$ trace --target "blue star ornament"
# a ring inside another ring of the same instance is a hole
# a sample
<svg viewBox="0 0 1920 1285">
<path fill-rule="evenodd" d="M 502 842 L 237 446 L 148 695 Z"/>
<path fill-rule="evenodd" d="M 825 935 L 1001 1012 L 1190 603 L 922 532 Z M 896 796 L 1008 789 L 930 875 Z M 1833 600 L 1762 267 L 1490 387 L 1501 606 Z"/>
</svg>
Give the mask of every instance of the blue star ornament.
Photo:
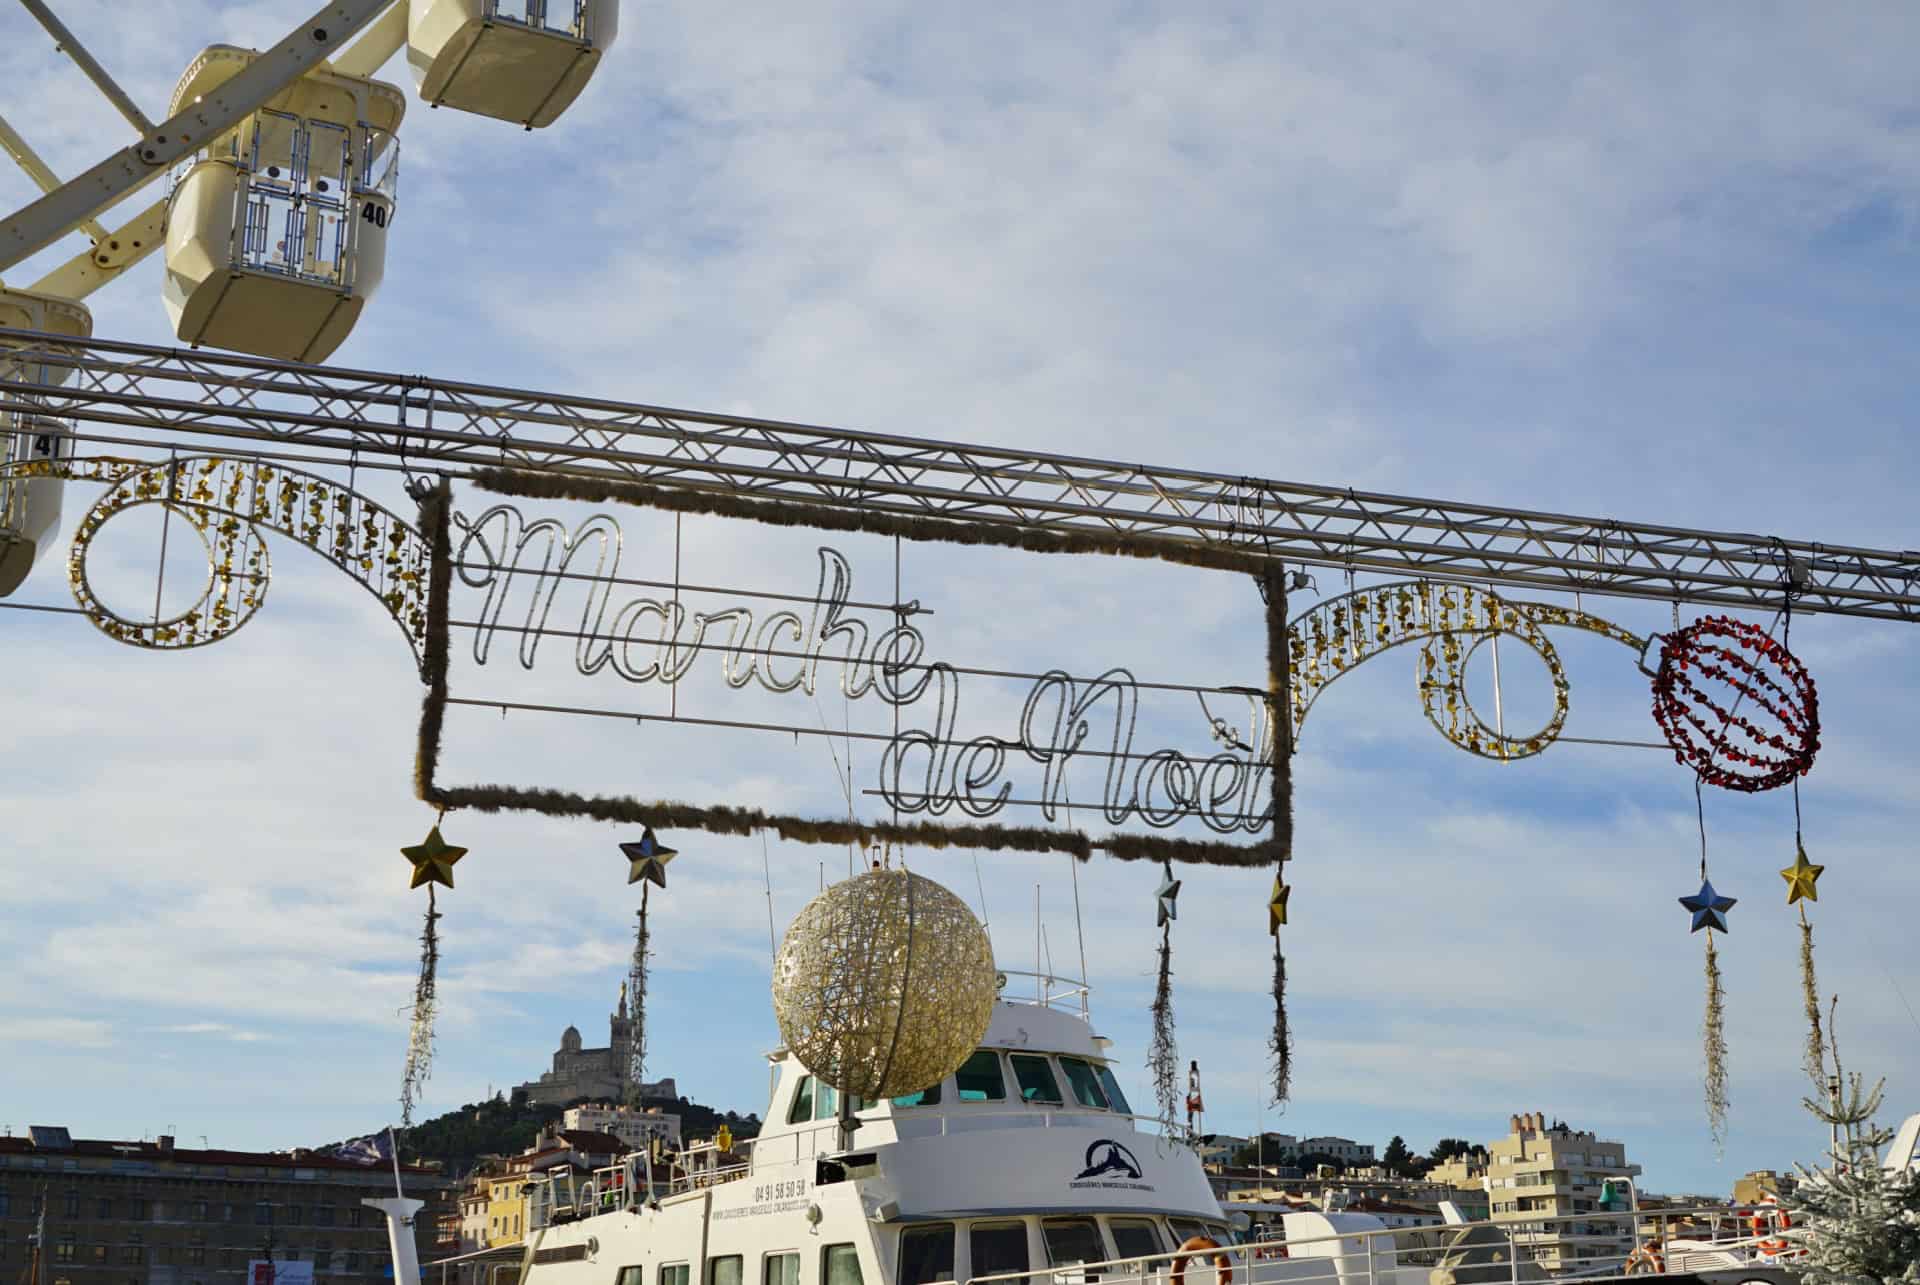
<svg viewBox="0 0 1920 1285">
<path fill-rule="evenodd" d="M 1691 931 L 1697 932 L 1704 927 L 1730 933 L 1725 911 L 1731 910 L 1738 900 L 1717 894 L 1710 882 L 1704 879 L 1699 892 L 1694 896 L 1678 898 L 1679 904 L 1693 915 Z"/>
</svg>

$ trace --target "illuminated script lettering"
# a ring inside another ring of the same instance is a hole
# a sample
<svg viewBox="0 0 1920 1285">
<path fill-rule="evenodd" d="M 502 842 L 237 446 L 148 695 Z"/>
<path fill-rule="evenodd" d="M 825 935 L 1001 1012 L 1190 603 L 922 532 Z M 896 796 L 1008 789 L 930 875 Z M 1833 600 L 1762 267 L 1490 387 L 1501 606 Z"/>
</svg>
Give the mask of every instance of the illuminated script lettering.
<svg viewBox="0 0 1920 1285">
<path fill-rule="evenodd" d="M 691 610 L 668 585 L 629 597 L 618 575 L 623 535 L 611 517 L 596 514 L 571 530 L 554 518 L 528 522 L 511 505 L 498 505 L 472 519 L 456 515 L 459 582 L 482 596 L 477 619 L 471 621 L 473 662 L 487 665 L 500 631 L 518 634 L 517 659 L 531 670 L 547 637 L 571 638 L 575 668 L 586 677 L 609 672 L 635 684 L 679 684 L 702 666 L 729 687 L 814 696 L 825 677 L 850 701 L 871 697 L 915 719 L 886 740 L 873 794 L 900 814 L 992 816 L 1011 805 L 1032 806 L 1054 823 L 1070 808 L 1097 810 L 1113 826 L 1136 820 L 1158 829 L 1195 819 L 1217 833 L 1262 833 L 1272 817 L 1271 756 L 1276 729 L 1263 693 L 1231 688 L 1247 705 L 1247 735 L 1214 716 L 1198 688 L 1199 731 L 1228 748 L 1198 757 L 1173 748 L 1136 750 L 1141 686 L 1129 671 L 1116 668 L 1089 679 L 1058 670 L 1019 677 L 1031 682 L 1016 726 L 1004 734 L 962 735 L 962 671 L 950 662 L 928 659 L 928 640 L 912 622 L 918 603 L 884 605 L 891 622 L 876 628 L 858 613 L 850 563 L 833 548 L 818 548 L 818 575 L 810 600 L 784 594 L 788 604 L 767 612 L 733 602 L 713 610 Z M 1067 777 L 1077 763 L 1101 782 L 1097 797 L 1071 798 Z M 1016 779 L 1038 778 L 1016 798 Z"/>
</svg>

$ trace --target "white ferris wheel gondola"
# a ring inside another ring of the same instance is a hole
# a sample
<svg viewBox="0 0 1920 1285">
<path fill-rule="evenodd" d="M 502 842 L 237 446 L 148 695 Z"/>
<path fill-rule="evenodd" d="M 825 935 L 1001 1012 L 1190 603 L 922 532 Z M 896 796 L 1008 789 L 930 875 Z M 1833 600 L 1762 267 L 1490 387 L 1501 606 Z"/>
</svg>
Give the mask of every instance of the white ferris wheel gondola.
<svg viewBox="0 0 1920 1285">
<path fill-rule="evenodd" d="M 10 593 L 22 583 L 37 560 L 58 539 L 63 481 L 56 476 L 23 474 L 16 466 L 35 461 L 51 461 L 71 454 L 71 440 L 65 422 L 53 416 L 0 410 L 0 597 Z M 0 327 L 78 339 L 91 337 L 93 323 L 88 308 L 77 302 L 43 294 L 0 288 Z M 68 380 L 71 368 L 27 355 L 27 345 L 0 341 L 0 378 L 53 388 Z"/>
<path fill-rule="evenodd" d="M 531 130 L 551 124 L 580 94 L 618 33 L 619 0 L 408 0 L 408 58 L 419 94 L 428 103 L 519 123 Z"/>
<path fill-rule="evenodd" d="M 232 132 L 195 155 L 172 191 L 166 223 L 164 302 L 181 340 L 287 360 L 323 362 L 347 336 L 384 275 L 388 229 L 395 207 L 398 149 L 395 135 L 406 106 L 400 88 L 365 77 L 346 75 L 323 63 L 293 81 Z M 214 94 L 259 55 L 249 50 L 218 44 L 202 52 L 187 69 L 173 95 L 171 113 Z"/>
</svg>

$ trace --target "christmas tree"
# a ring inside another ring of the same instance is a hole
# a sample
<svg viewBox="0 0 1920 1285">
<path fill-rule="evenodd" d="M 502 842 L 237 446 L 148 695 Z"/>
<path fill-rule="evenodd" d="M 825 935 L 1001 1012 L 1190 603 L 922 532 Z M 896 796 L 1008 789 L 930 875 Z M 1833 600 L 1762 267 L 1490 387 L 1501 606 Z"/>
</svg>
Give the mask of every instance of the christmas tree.
<svg viewBox="0 0 1920 1285">
<path fill-rule="evenodd" d="M 1882 1098 L 1884 1080 L 1866 1090 L 1861 1075 L 1842 1070 L 1831 1015 L 1823 1042 L 1810 1046 L 1809 1072 L 1827 1100 L 1803 1099 L 1806 1109 L 1831 1127 L 1834 1142 L 1827 1165 L 1813 1168 L 1798 1166 L 1802 1180 L 1794 1196 L 1796 1226 L 1787 1234 L 1806 1251 L 1795 1263 L 1808 1285 L 1920 1284 L 1920 1171 L 1885 1169 L 1878 1151 L 1893 1135 L 1873 1122 Z M 1814 1047 L 1822 1049 L 1817 1069 L 1810 1058 Z"/>
</svg>

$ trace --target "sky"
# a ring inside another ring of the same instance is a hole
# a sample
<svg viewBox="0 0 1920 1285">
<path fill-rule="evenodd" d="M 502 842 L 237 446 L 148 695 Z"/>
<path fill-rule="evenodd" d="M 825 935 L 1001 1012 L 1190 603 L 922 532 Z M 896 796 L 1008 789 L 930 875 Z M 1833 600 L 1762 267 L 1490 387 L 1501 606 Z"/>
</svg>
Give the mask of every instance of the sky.
<svg viewBox="0 0 1920 1285">
<path fill-rule="evenodd" d="M 537 133 L 411 101 L 385 283 L 334 364 L 1421 496 L 1885 548 L 1912 548 L 1920 105 L 1910 72 L 1920 19 L 1904 6 L 1135 4 L 1059 6 L 629 3 L 618 40 L 580 101 Z M 1521 764 L 1468 757 L 1425 725 L 1406 648 L 1365 664 L 1322 695 L 1299 744 L 1288 966 L 1296 1052 L 1293 1100 L 1264 1105 L 1269 977 L 1265 871 L 1186 870 L 1173 937 L 1178 1050 L 1203 1068 L 1210 1130 L 1490 1141 L 1528 1109 L 1624 1141 L 1648 1189 L 1725 1194 L 1744 1171 L 1817 1160 L 1826 1132 L 1801 1109 L 1798 931 L 1777 872 L 1794 854 L 1791 792 L 1705 795 L 1712 879 L 1739 903 L 1722 938 L 1731 1115 L 1723 1152 L 1709 1136 L 1700 1090 L 1704 943 L 1674 899 L 1697 888 L 1700 837 L 1689 775 L 1661 750 L 1563 743 Z M 422 904 L 400 855 L 435 819 L 410 793 L 418 678 L 391 621 L 313 554 L 277 537 L 268 607 L 236 637 L 187 655 L 132 651 L 73 616 L 0 616 L 14 682 L 0 698 L 0 1125 L 275 1149 L 360 1134 L 395 1119 Z M 1918 631 L 1801 613 L 1791 640 L 1819 684 L 1823 748 L 1799 795 L 1807 853 L 1828 868 L 1811 916 L 1848 1066 L 1887 1079 L 1887 1122 L 1920 1109 L 1920 971 L 1914 946 Z M 635 903 L 610 825 L 455 813 L 446 836 L 470 849 L 445 897 L 438 1052 L 421 1110 L 436 1114 L 535 1076 L 571 1023 L 596 1045 L 627 965 Z M 1263 681 L 1260 604 L 1243 578 L 1153 565 L 908 546 L 900 571 L 933 655 L 963 665 L 1229 685 Z M 685 833 L 653 915 L 649 1069 L 710 1106 L 763 1110 L 770 938 L 849 860 L 845 851 Z M 872 744 L 471 710 L 449 720 L 448 775 L 833 813 L 878 770 Z M 983 908 L 1002 967 L 1033 968 L 1037 902 L 1054 971 L 1089 975 L 1094 1018 L 1143 1104 L 1158 871 L 1109 861 L 909 851 L 903 860 Z M 459 652 L 456 693 L 723 717 L 773 710 L 801 725 L 883 727 L 889 712 L 822 687 L 814 703 L 731 692 L 708 664 L 678 691 L 574 674 L 564 638 L 522 671 L 505 635 L 486 666 Z M 268 45 L 304 15 L 302 5 L 158 0 L 137 28 L 107 0 L 65 0 L 59 11 L 152 116 L 203 44 Z M 65 175 L 127 142 L 126 127 L 21 10 L 0 11 L 0 111 Z M 871 601 L 891 592 L 891 546 L 688 518 L 679 537 L 687 580 L 811 595 L 821 544 L 841 550 Z M 1573 690 L 1568 736 L 1656 742 L 1645 678 L 1616 643 L 1556 632 Z M 89 300 L 100 337 L 170 345 L 156 259 Z M 153 585 L 152 530 L 131 519 L 97 554 L 101 592 L 137 604 Z M 623 575 L 671 578 L 672 522 L 623 510 Z M 1545 670 L 1514 643 L 1503 654 L 1504 707 L 1516 721 L 1545 718 Z M 1142 701 L 1142 742 L 1211 752 L 1190 707 Z M 1018 719 L 1019 685 L 966 679 L 962 718 L 980 732 Z M 1588 598 L 1581 604 L 1642 635 L 1674 626 L 1667 605 Z M 11 601 L 66 605 L 56 556 Z M 17 288 L 84 244 L 73 239 L 2 275 Z M 1294 609 L 1347 586 L 1324 568 Z M 0 207 L 35 194 L 9 169 Z"/>
</svg>

